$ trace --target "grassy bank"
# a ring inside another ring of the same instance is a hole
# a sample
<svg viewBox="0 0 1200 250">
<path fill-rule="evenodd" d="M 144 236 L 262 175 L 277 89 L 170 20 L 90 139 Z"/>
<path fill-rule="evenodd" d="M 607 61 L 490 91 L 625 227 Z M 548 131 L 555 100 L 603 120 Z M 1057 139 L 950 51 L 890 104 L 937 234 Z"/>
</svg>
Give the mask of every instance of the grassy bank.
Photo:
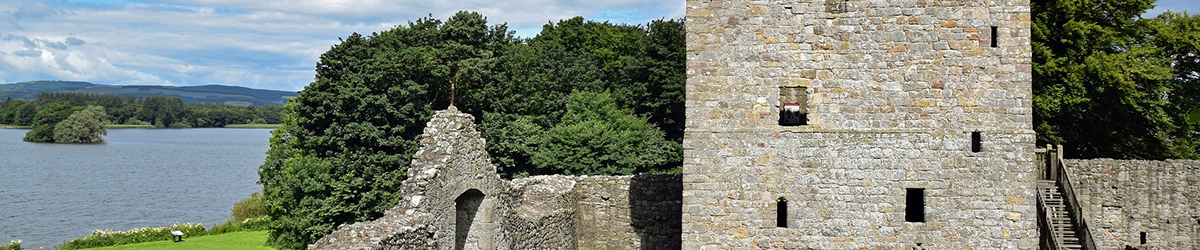
<svg viewBox="0 0 1200 250">
<path fill-rule="evenodd" d="M 224 126 L 226 127 L 224 128 L 268 128 L 272 129 L 280 127 L 283 124 L 229 124 Z"/>
<path fill-rule="evenodd" d="M 30 126 L 20 126 L 10 125 L 0 124 L 0 129 L 28 129 L 32 127 Z"/>
<path fill-rule="evenodd" d="M 200 249 L 254 250 L 271 250 L 275 248 L 264 246 L 268 235 L 268 231 L 245 231 L 215 235 L 195 237 L 189 237 L 180 242 L 166 241 L 159 241 L 127 245 L 95 248 L 89 248 L 96 250 L 135 250 L 158 249 L 177 249 L 181 250 Z"/>
</svg>

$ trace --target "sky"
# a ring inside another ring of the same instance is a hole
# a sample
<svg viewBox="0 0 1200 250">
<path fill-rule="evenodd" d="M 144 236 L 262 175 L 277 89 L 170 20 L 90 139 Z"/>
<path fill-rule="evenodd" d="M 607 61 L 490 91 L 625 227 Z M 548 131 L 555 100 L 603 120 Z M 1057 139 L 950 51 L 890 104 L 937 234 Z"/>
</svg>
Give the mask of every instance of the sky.
<svg viewBox="0 0 1200 250">
<path fill-rule="evenodd" d="M 535 0 L 509 1 L 477 0 L 159 0 L 0 0 L 0 84 L 37 80 L 87 81 L 100 84 L 181 86 L 219 84 L 278 90 L 298 91 L 313 80 L 315 66 L 320 54 L 353 32 L 364 34 L 386 30 L 429 15 L 443 21 L 459 10 L 477 11 L 487 17 L 490 24 L 505 23 L 521 37 L 533 37 L 547 23 L 579 16 L 595 21 L 631 24 L 644 24 L 656 19 L 683 18 L 686 4 L 681 0 Z M 1194 0 L 1159 0 L 1156 8 L 1147 12 L 1143 17 L 1151 17 L 1167 10 L 1200 14 L 1200 5 Z"/>
<path fill-rule="evenodd" d="M 1148 11 L 1141 16 L 1144 18 L 1150 18 L 1156 16 L 1161 13 L 1169 10 L 1173 12 L 1179 12 L 1181 13 L 1186 11 L 1189 14 L 1200 14 L 1200 0 L 1157 0 L 1155 8 Z"/>
<path fill-rule="evenodd" d="M 526 0 L 520 1 L 462 0 L 189 0 L 0 0 L 0 84 L 37 80 L 87 81 L 100 84 L 184 86 L 218 84 L 277 90 L 298 91 L 313 80 L 319 55 L 353 32 L 364 34 L 387 30 L 429 15 L 443 21 L 459 10 L 476 11 L 488 18 L 489 25 L 505 23 L 521 37 L 532 37 L 541 31 L 542 25 L 578 16 L 591 20 L 638 25 L 659 19 L 683 18 L 685 11 L 684 0 Z"/>
</svg>

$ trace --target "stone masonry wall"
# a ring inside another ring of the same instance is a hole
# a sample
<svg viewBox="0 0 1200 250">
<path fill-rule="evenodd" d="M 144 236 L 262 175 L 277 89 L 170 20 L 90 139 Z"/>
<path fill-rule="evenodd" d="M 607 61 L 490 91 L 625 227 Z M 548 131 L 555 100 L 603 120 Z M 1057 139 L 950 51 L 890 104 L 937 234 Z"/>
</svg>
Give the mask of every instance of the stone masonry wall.
<svg viewBox="0 0 1200 250">
<path fill-rule="evenodd" d="M 777 124 L 780 86 L 807 86 L 810 127 L 838 130 L 882 129 L 1007 130 L 1031 130 L 1031 61 L 1029 0 L 975 1 L 971 0 L 741 0 L 729 1 L 687 0 L 687 128 L 757 128 Z M 991 26 L 997 26 L 997 47 L 991 47 Z M 845 11 L 840 13 L 829 7 L 841 5 Z"/>
<path fill-rule="evenodd" d="M 438 112 L 425 128 L 420 150 L 415 155 L 409 171 L 409 178 L 403 182 L 403 200 L 376 220 L 345 225 L 311 245 L 308 249 L 679 249 L 682 179 L 677 175 L 596 176 L 538 176 L 508 181 L 499 178 L 484 149 L 484 140 L 474 128 L 473 118 L 452 108 Z"/>
<path fill-rule="evenodd" d="M 961 134 L 932 135 L 923 133 L 798 133 L 783 132 L 771 134 L 720 133 L 693 133 L 684 173 L 683 249 L 910 249 L 919 245 L 926 249 L 1035 249 L 1038 236 L 1033 184 L 1035 180 L 1031 152 L 1034 139 L 1032 135 L 999 134 L 986 136 L 983 152 L 970 154 L 968 137 Z M 905 188 L 925 188 L 925 222 L 905 222 Z M 787 228 L 776 227 L 776 198 L 788 198 Z"/>
<path fill-rule="evenodd" d="M 1033 249 L 1037 247 L 1034 158 L 1034 134 L 1031 122 L 1030 25 L 1029 0 L 739 0 L 731 1 L 687 0 L 687 85 L 682 236 L 683 249 Z M 807 126 L 778 126 L 781 87 L 805 87 Z M 906 188 L 925 188 L 925 222 L 905 222 Z M 776 227 L 777 198 L 788 198 L 787 228 Z M 982 152 L 971 152 L 971 132 L 980 132 Z"/>
<path fill-rule="evenodd" d="M 1200 249 L 1200 161 L 1169 160 L 1161 161 L 1096 159 L 1092 160 L 1064 160 L 1082 211 L 1099 249 L 1124 249 L 1129 246 L 1141 249 Z M 1146 244 L 1140 243 L 1142 231 L 1146 233 Z"/>
</svg>

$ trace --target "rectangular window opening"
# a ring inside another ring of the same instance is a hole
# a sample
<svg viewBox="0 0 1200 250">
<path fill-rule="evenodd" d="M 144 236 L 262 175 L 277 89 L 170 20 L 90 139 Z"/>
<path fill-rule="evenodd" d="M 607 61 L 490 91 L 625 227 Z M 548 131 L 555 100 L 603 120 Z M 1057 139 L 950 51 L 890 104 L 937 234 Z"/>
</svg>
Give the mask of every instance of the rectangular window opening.
<svg viewBox="0 0 1200 250">
<path fill-rule="evenodd" d="M 788 215 L 787 206 L 788 202 L 786 198 L 781 197 L 776 200 L 777 204 L 776 203 L 777 211 L 777 227 L 784 228 L 788 227 L 787 223 L 787 219 Z"/>
<path fill-rule="evenodd" d="M 795 126 L 808 125 L 807 120 L 807 95 L 806 88 L 797 86 L 798 87 L 780 87 L 780 108 L 779 125 L 784 126 Z"/>
<path fill-rule="evenodd" d="M 974 152 L 981 152 L 981 133 L 977 131 L 971 133 L 971 151 Z"/>
<path fill-rule="evenodd" d="M 991 47 L 998 47 L 998 27 L 996 26 L 991 26 Z"/>
<path fill-rule="evenodd" d="M 907 190 L 906 198 L 905 221 L 910 222 L 925 222 L 925 213 L 924 188 L 908 188 Z"/>
<path fill-rule="evenodd" d="M 1147 233 L 1145 232 L 1140 232 L 1140 245 L 1141 243 L 1143 245 L 1147 243 Z"/>
</svg>

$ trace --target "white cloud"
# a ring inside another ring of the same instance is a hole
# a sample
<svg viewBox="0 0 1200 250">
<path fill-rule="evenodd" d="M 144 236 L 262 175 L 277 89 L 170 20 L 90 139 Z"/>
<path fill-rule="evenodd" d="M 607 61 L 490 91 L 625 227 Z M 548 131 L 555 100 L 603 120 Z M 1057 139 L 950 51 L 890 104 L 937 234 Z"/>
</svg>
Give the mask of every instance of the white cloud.
<svg viewBox="0 0 1200 250">
<path fill-rule="evenodd" d="M 226 0 L 150 0 L 133 3 L 121 1 L 100 2 L 81 0 L 56 1 L 4 0 L 0 5 L 0 80 L 15 81 L 48 79 L 89 81 L 111 84 L 231 84 L 258 88 L 298 90 L 312 81 L 315 64 L 321 54 L 351 32 L 367 34 L 388 29 L 430 15 L 443 20 L 459 10 L 479 11 L 493 24 L 507 22 L 510 29 L 521 31 L 520 35 L 533 36 L 544 24 L 577 16 L 618 23 L 641 24 L 660 18 L 683 18 L 683 0 L 661 1 L 621 0 L 611 1 L 575 0 L 536 0 L 513 2 L 486 0 L 425 0 L 403 1 L 373 0 L 261 1 Z"/>
</svg>

